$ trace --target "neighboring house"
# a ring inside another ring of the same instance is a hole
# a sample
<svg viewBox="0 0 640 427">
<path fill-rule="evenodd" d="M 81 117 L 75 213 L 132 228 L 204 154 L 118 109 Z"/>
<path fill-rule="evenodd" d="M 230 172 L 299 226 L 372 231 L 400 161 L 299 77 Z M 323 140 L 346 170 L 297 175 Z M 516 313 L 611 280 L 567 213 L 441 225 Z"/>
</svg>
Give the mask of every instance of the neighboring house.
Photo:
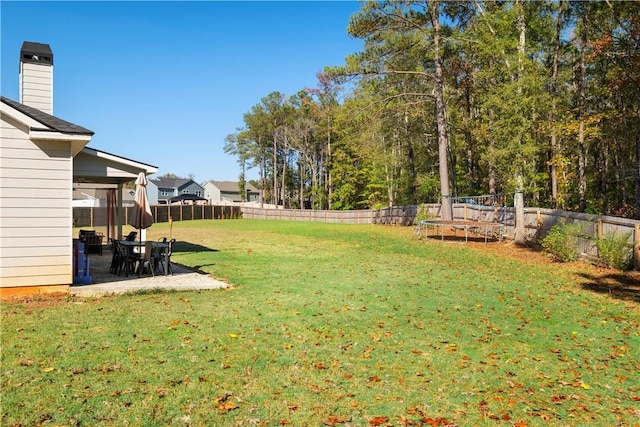
<svg viewBox="0 0 640 427">
<path fill-rule="evenodd" d="M 122 189 L 124 183 L 135 179 L 140 171 L 149 174 L 158 172 L 156 167 L 137 162 L 86 147 L 94 132 L 53 115 L 53 54 L 47 44 L 24 42 L 20 53 L 19 74 L 19 102 L 0 96 L 0 298 L 38 293 L 67 292 L 73 280 L 73 234 L 72 194 L 74 183 L 100 183 Z M 123 201 L 118 197 L 120 212 Z"/>
<path fill-rule="evenodd" d="M 155 198 L 157 204 L 169 204 L 171 198 L 178 198 L 184 195 L 196 200 L 204 197 L 204 188 L 191 179 L 176 179 L 160 177 L 158 178 L 147 180 L 156 187 Z M 148 187 L 148 194 L 152 192 L 151 187 Z M 149 196 L 151 204 L 155 204 L 151 200 L 151 196 Z"/>
<path fill-rule="evenodd" d="M 246 193 L 244 199 L 241 197 L 239 182 L 227 181 L 214 181 L 212 180 L 205 183 L 203 186 L 205 190 L 205 197 L 211 205 L 218 201 L 231 202 L 240 202 L 244 201 L 249 202 L 255 202 L 259 201 L 259 190 L 257 189 L 251 184 L 247 182 L 245 184 L 245 189 Z"/>
</svg>

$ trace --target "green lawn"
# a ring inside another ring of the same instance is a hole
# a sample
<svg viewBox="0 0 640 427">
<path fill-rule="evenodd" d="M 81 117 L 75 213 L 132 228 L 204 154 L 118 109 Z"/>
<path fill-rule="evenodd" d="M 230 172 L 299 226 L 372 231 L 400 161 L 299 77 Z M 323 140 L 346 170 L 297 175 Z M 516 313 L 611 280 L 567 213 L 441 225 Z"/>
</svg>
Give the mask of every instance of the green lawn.
<svg viewBox="0 0 640 427">
<path fill-rule="evenodd" d="M 461 244 L 413 240 L 410 228 L 247 220 L 174 222 L 171 233 L 179 242 L 172 260 L 199 269 L 233 284 L 232 289 L 200 292 L 136 294 L 92 300 L 68 299 L 44 308 L 40 303 L 2 304 L 2 425 L 161 426 L 246 426 L 493 425 L 515 426 L 560 425 L 636 426 L 640 424 L 640 312 L 637 306 L 582 288 L 574 267 L 559 264 L 543 265 L 497 257 Z M 155 224 L 148 232 L 149 239 L 169 234 L 168 224 Z"/>
</svg>

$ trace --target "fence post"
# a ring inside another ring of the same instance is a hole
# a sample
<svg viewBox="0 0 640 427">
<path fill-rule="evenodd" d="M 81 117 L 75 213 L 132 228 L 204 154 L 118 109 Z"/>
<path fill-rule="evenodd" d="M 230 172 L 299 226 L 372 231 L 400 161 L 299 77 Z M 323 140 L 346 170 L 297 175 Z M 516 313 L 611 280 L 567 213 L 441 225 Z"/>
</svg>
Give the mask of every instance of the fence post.
<svg viewBox="0 0 640 427">
<path fill-rule="evenodd" d="M 514 197 L 515 217 L 515 221 L 514 240 L 516 244 L 523 245 L 525 242 L 524 210 L 523 192 L 521 191 L 517 191 Z"/>
<path fill-rule="evenodd" d="M 603 223 L 602 219 L 599 219 L 597 225 L 597 239 L 600 240 L 603 238 Z"/>
<path fill-rule="evenodd" d="M 640 270 L 640 224 L 636 224 L 634 230 L 635 234 L 634 239 L 634 266 L 636 270 Z"/>
</svg>

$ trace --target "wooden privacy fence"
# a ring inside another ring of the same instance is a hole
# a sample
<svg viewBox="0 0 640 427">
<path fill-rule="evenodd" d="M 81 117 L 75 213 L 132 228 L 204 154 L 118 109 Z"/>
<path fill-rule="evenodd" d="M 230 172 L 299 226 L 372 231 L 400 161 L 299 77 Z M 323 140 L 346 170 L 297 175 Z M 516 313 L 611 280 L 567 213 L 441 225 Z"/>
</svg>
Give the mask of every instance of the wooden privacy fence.
<svg viewBox="0 0 640 427">
<path fill-rule="evenodd" d="M 242 207 L 242 217 L 246 219 L 265 219 L 288 220 L 318 222 L 339 223 L 362 224 L 371 224 L 374 211 L 368 210 L 346 210 L 342 211 L 334 210 L 309 210 L 287 209 L 271 209 L 247 207 Z"/>
<path fill-rule="evenodd" d="M 588 258 L 597 259 L 599 254 L 596 242 L 610 233 L 616 233 L 620 235 L 629 234 L 628 243 L 634 246 L 634 263 L 636 269 L 640 269 L 640 221 L 617 217 L 594 215 L 565 211 L 540 208 L 524 208 L 523 217 L 523 222 L 520 226 L 525 242 L 536 242 L 545 237 L 553 226 L 557 224 L 578 224 L 581 232 L 577 239 L 578 250 Z M 516 232 L 516 211 L 514 207 L 498 207 L 469 204 L 452 204 L 452 214 L 454 220 L 467 220 L 487 222 L 498 222 L 504 225 L 505 234 L 502 236 L 513 240 Z M 405 206 L 385 208 L 374 212 L 373 221 L 377 224 L 413 225 L 419 206 Z M 441 204 L 425 204 L 424 207 L 428 215 L 433 218 L 441 218 Z"/>
<path fill-rule="evenodd" d="M 153 205 L 151 208 L 155 223 L 168 222 L 170 217 L 175 221 L 195 220 L 204 219 L 232 219 L 241 218 L 242 213 L 240 207 L 234 206 L 200 205 Z M 86 227 L 107 226 L 107 207 L 73 207 L 73 215 L 74 227 Z M 124 207 L 122 224 L 128 224 L 133 207 Z"/>
<path fill-rule="evenodd" d="M 581 233 L 578 237 L 578 249 L 588 257 L 595 258 L 599 256 L 596 242 L 610 233 L 629 233 L 629 243 L 634 245 L 634 258 L 636 269 L 640 269 L 640 221 L 616 217 L 583 214 L 579 213 L 541 208 L 524 208 L 523 217 L 523 224 L 516 224 L 516 211 L 514 207 L 486 206 L 476 204 L 454 203 L 452 207 L 453 220 L 463 220 L 487 222 L 498 222 L 504 225 L 504 238 L 513 239 L 519 229 L 526 242 L 536 242 L 545 236 L 553 226 L 559 223 L 578 223 L 581 228 Z M 155 222 L 168 222 L 170 216 L 175 221 L 206 219 L 226 219 L 237 218 L 287 220 L 338 223 L 399 225 L 414 226 L 419 206 L 398 206 L 375 210 L 353 210 L 343 211 L 280 209 L 232 206 L 198 205 L 156 205 L 151 207 Z M 74 207 L 74 227 L 92 227 L 106 225 L 106 208 Z M 441 204 L 425 204 L 426 213 L 433 218 L 441 218 Z M 124 224 L 128 223 L 128 218 L 133 208 L 128 206 L 124 211 Z"/>
</svg>

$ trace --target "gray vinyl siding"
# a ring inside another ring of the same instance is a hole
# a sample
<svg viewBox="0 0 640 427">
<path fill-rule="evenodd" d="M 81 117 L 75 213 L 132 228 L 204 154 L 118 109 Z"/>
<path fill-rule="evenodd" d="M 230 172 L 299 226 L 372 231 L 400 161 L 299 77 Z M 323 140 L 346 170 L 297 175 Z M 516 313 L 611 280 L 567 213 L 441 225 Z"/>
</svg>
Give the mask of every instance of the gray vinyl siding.
<svg viewBox="0 0 640 427">
<path fill-rule="evenodd" d="M 178 195 L 182 194 L 186 194 L 199 195 L 200 197 L 204 197 L 205 193 L 203 187 L 196 183 L 192 181 L 181 187 L 180 188 L 178 193 Z"/>
<path fill-rule="evenodd" d="M 39 142 L 35 143 L 29 139 L 23 126 L 4 115 L 1 119 L 0 136 L 0 287 L 67 285 L 72 282 L 72 164 L 71 145 L 64 141 Z"/>
<path fill-rule="evenodd" d="M 40 64 L 26 63 L 21 63 L 20 94 L 20 103 L 27 105 L 49 114 L 53 115 L 53 66 L 48 66 Z"/>
</svg>

